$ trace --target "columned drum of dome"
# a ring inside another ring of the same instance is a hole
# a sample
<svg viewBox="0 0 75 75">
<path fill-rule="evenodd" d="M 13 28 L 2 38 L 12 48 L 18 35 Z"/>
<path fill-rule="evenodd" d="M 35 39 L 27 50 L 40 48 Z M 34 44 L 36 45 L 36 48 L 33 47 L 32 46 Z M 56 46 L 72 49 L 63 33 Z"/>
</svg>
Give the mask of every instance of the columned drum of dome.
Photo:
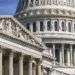
<svg viewBox="0 0 75 75">
<path fill-rule="evenodd" d="M 48 57 L 44 57 L 47 55 L 43 54 L 43 58 L 42 63 L 43 67 L 41 68 L 43 72 L 42 71 L 43 75 L 48 75 L 48 73 L 52 75 L 68 75 L 68 74 L 70 75 L 71 73 L 75 74 L 73 71 L 75 67 L 75 46 L 74 48 L 75 44 L 75 0 L 28 0 L 23 2 L 26 3 L 27 1 L 27 3 L 23 8 L 22 10 L 16 13 L 16 16 L 19 21 L 34 35 L 42 39 L 42 43 L 49 49 L 42 52 L 44 53 L 48 53 L 55 59 L 51 60 L 52 59 L 48 60 Z M 52 67 L 51 71 L 49 66 L 48 66 L 46 62 L 47 62 L 51 63 Z M 19 8 L 19 5 L 18 6 Z"/>
</svg>

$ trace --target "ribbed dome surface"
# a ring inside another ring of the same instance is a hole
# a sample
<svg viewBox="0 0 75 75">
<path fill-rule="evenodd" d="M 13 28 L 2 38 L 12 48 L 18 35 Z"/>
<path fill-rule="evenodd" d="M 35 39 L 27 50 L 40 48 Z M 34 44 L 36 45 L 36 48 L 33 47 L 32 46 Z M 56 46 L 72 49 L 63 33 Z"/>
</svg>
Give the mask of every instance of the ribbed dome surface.
<svg viewBox="0 0 75 75">
<path fill-rule="evenodd" d="M 23 11 L 27 8 L 30 8 L 35 7 L 33 8 L 37 7 L 41 6 L 41 7 L 45 6 L 49 6 L 50 8 L 51 5 L 55 6 L 53 5 L 60 6 L 65 6 L 74 8 L 75 6 L 75 0 L 20 0 L 18 4 L 17 11 L 18 12 Z"/>
</svg>

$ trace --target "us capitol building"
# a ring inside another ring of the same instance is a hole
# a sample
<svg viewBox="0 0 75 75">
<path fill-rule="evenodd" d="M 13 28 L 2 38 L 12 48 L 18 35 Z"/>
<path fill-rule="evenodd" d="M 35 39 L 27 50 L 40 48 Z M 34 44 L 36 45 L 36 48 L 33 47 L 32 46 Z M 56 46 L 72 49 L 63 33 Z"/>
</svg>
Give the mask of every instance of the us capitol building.
<svg viewBox="0 0 75 75">
<path fill-rule="evenodd" d="M 13 16 L 0 16 L 0 75 L 75 75 L 75 0 L 19 0 L 15 15 Z"/>
</svg>

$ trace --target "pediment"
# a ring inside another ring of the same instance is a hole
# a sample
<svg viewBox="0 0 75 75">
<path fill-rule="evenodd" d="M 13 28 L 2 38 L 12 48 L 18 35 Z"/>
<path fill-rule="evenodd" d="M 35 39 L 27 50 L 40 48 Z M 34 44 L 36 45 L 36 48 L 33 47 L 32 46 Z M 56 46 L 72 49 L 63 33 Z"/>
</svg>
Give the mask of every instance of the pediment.
<svg viewBox="0 0 75 75">
<path fill-rule="evenodd" d="M 38 38 L 34 36 L 21 24 L 15 17 L 11 16 L 0 16 L 0 33 L 6 35 L 13 37 L 22 41 L 25 42 L 29 43 L 35 46 L 37 46 L 41 48 L 42 48 L 42 47 L 41 43 L 40 43 Z"/>
</svg>

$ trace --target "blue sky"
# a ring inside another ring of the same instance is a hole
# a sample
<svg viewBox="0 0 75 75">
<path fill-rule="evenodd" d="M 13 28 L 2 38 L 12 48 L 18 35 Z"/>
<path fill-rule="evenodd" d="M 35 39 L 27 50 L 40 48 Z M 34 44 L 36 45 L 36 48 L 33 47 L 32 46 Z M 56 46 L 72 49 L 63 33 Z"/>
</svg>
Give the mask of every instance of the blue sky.
<svg viewBox="0 0 75 75">
<path fill-rule="evenodd" d="M 0 0 L 0 15 L 13 15 L 14 14 L 19 0 Z"/>
</svg>

